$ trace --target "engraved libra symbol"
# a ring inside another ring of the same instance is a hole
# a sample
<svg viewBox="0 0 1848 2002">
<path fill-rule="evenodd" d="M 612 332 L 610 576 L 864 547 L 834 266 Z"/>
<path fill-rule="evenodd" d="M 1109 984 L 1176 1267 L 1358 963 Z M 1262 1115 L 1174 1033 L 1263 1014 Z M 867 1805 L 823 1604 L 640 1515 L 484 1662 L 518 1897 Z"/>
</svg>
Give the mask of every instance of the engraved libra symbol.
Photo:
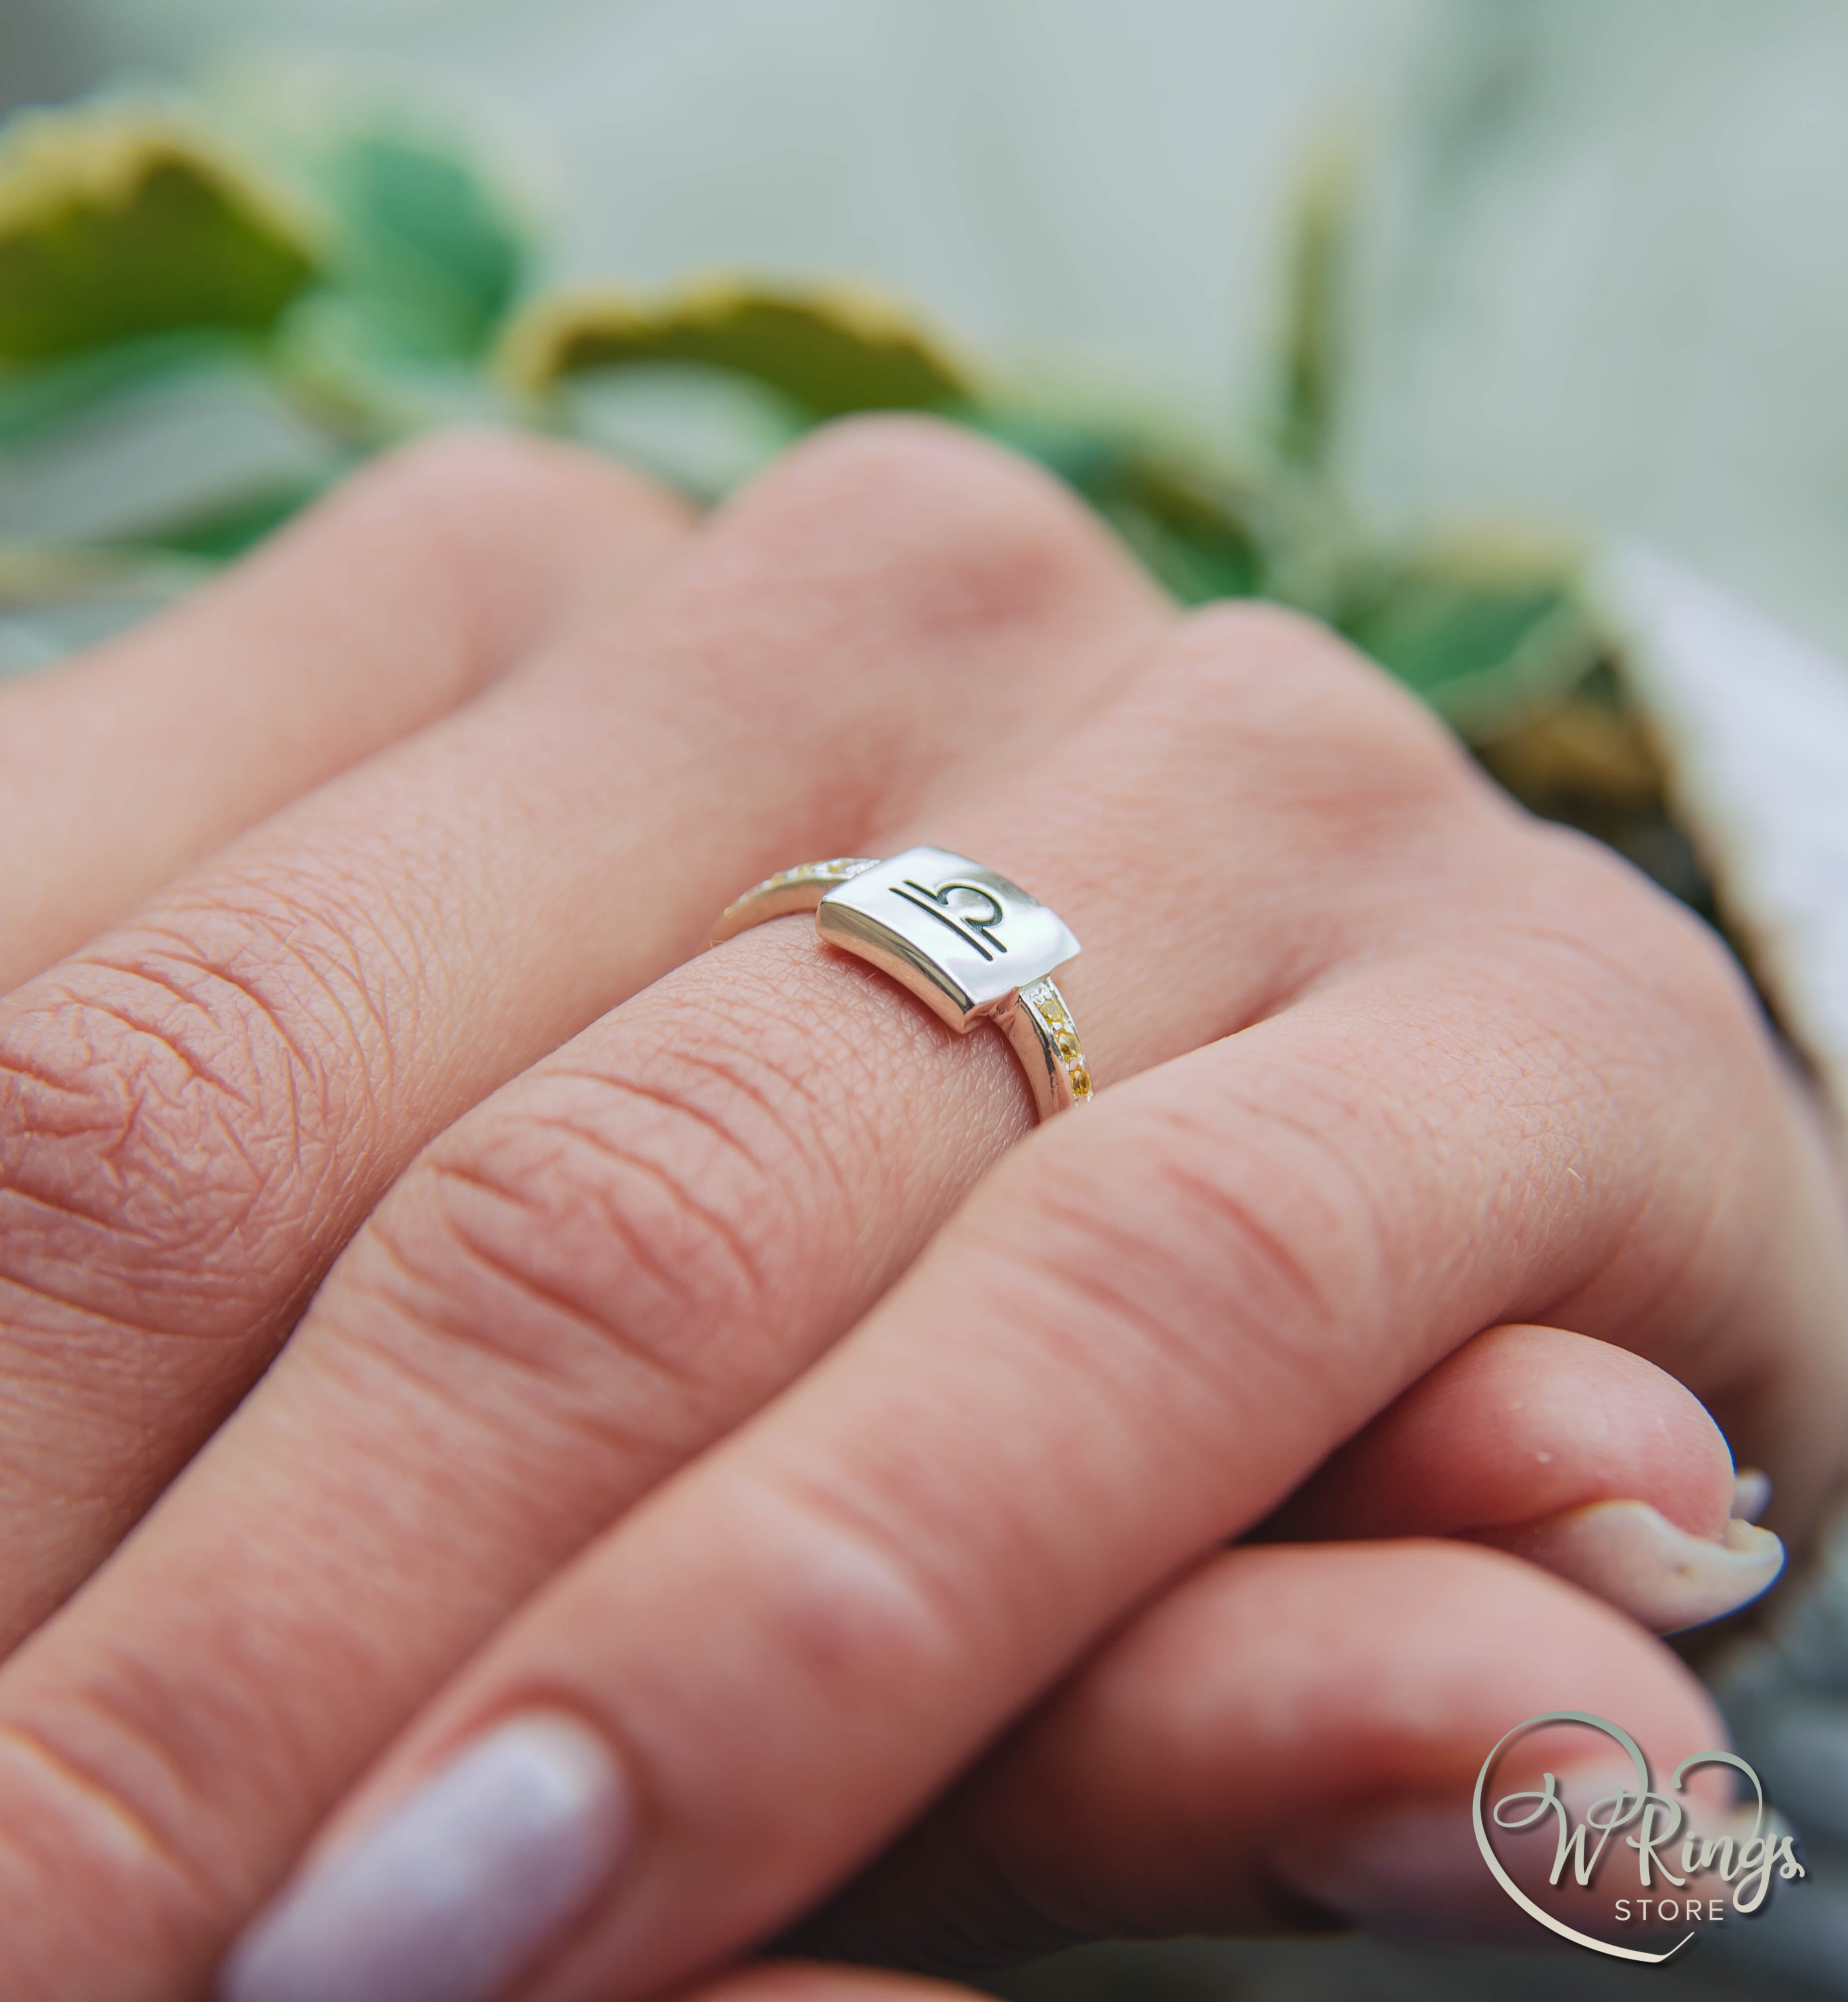
<svg viewBox="0 0 1848 2002">
<path fill-rule="evenodd" d="M 989 961 L 1008 949 L 994 932 L 1005 916 L 1004 907 L 992 892 L 981 886 L 952 879 L 933 889 L 907 878 L 902 885 L 890 885 L 891 892 L 939 921 Z M 972 916 L 966 910 L 951 910 L 950 898 L 957 895 L 977 898 L 986 909 L 986 916 Z"/>
</svg>

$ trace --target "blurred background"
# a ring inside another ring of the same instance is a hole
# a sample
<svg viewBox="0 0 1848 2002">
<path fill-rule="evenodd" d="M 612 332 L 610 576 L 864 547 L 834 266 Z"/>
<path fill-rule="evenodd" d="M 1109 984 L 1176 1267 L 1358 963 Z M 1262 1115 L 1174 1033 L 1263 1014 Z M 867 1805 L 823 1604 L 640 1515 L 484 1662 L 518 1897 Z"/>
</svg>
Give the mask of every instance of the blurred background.
<svg viewBox="0 0 1848 2002">
<path fill-rule="evenodd" d="M 8 0 L 0 16 L 0 103 L 59 99 L 110 79 L 193 81 L 279 59 L 398 83 L 462 110 L 519 162 L 546 222 L 549 275 L 653 281 L 714 266 L 847 274 L 882 281 L 986 354 L 1126 381 L 1231 438 L 1251 419 L 1273 327 L 1291 190 L 1330 133 L 1345 136 L 1364 161 L 1359 347 L 1344 460 L 1356 493 L 1387 520 L 1513 510 L 1643 532 L 1834 649 L 1848 654 L 1848 403 L 1839 389 L 1848 326 L 1843 218 L 1848 183 L 1848 11 L 1814 0 Z"/>
<path fill-rule="evenodd" d="M 1338 514 L 1344 536 L 1381 550 L 1518 522 L 1536 547 L 1665 550 L 1632 666 L 1654 709 L 1648 755 L 1613 726 L 1580 742 L 1574 810 L 1703 908 L 1717 874 L 1723 918 L 1763 947 L 1754 971 L 1827 1069 L 1831 1022 L 1848 1019 L 1848 680 L 1829 657 L 1848 659 L 1848 8 L 1823 0 L 0 0 L 0 110 L 123 89 L 186 103 L 250 134 L 340 103 L 466 135 L 519 240 L 523 295 L 606 281 L 646 289 L 713 270 L 797 284 L 850 277 L 912 302 L 920 326 L 1005 385 L 982 420 L 1019 431 L 1028 385 L 1086 420 L 1044 448 L 1065 471 L 1124 424 L 1220 470 L 1199 490 L 1146 489 L 1152 562 L 1226 590 L 1250 536 L 1257 584 L 1336 612 L 1397 671 L 1444 682 L 1403 594 L 1373 558 L 1331 584 L 1300 554 Z M 1829 1541 L 1766 1630 L 1713 1663 L 1748 1752 L 1808 1840 L 1813 1875 L 1761 1922 L 1634 1975 L 1587 1958 L 1437 1953 L 1351 1941 L 1100 1949 L 1042 1964 L 996 1985 L 1020 2002 L 1115 2002 L 1118 1997 L 1377 1999 L 1848 1994 L 1848 1557 Z M 0 413 L 0 554 L 134 541 L 117 520 L 125 450 L 173 511 L 173 484 L 304 493 L 384 432 L 475 406 L 485 394 L 438 340 L 410 367 L 367 355 L 330 418 L 322 349 L 319 415 L 252 398 L 71 431 Z M 776 406 L 661 427 L 640 408 L 598 419 L 696 489 L 719 490 L 787 434 Z M 17 577 L 0 667 L 33 665 L 170 588 L 138 571 L 118 602 L 91 591 L 45 609 Z M 1708 585 L 1767 613 L 1706 692 L 1680 633 Z M 1517 791 L 1539 708 L 1446 708 Z M 1549 654 L 1546 702 L 1592 685 L 1607 650 L 1599 637 Z M 169 556 L 219 553 L 202 532 L 143 538 Z M 1555 608 L 1540 608 L 1488 664 L 1512 660 Z"/>
</svg>

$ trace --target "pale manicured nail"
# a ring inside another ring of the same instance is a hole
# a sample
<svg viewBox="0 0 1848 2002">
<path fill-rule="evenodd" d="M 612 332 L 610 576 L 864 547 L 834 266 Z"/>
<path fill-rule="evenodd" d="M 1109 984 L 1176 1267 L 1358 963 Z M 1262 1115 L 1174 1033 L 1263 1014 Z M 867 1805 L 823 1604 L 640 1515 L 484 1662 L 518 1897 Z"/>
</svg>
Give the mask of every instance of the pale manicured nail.
<svg viewBox="0 0 1848 2002">
<path fill-rule="evenodd" d="M 1736 1610 L 1766 1591 L 1778 1576 L 1784 1563 L 1784 1547 L 1774 1534 L 1737 1516 L 1727 1524 L 1723 1542 L 1690 1535 L 1641 1501 L 1620 1500 L 1592 1504 L 1482 1538 L 1579 1585 L 1658 1633 L 1672 1633 L 1703 1624 Z"/>
<path fill-rule="evenodd" d="M 626 1789 L 616 1762 L 597 1734 L 563 1714 L 533 1713 L 508 1721 L 462 1752 L 393 1812 L 309 1870 L 242 1937 L 220 1976 L 221 2002 L 490 2002 L 581 1913 L 622 1864 L 633 1830 Z"/>
<path fill-rule="evenodd" d="M 1750 1467 L 1735 1469 L 1735 1494 L 1731 1511 L 1732 1518 L 1756 1525 L 1770 1504 L 1773 1491 L 1770 1477 L 1762 1470 Z"/>
</svg>

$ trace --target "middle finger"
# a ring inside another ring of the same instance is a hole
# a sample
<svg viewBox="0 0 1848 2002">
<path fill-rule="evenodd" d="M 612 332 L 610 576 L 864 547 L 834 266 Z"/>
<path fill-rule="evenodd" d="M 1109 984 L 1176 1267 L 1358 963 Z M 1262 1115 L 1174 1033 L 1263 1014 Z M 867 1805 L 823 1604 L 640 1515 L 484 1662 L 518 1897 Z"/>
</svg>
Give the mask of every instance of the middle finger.
<svg viewBox="0 0 1848 2002">
<path fill-rule="evenodd" d="M 0 1650 L 58 1602 L 113 1543 L 263 1366 L 336 1251 L 418 1147 L 486 1092 L 696 948 L 735 874 L 836 835 L 863 842 L 901 812 L 918 783 L 960 745 L 975 690 L 999 739 L 1033 713 L 1055 669 L 1081 703 L 1120 647 L 1161 616 L 1149 591 L 1069 505 L 1001 455 L 913 427 L 849 427 L 797 455 L 707 528 L 639 609 L 574 639 L 469 706 L 276 817 L 144 908 L 135 919 L 0 1002 Z"/>
</svg>

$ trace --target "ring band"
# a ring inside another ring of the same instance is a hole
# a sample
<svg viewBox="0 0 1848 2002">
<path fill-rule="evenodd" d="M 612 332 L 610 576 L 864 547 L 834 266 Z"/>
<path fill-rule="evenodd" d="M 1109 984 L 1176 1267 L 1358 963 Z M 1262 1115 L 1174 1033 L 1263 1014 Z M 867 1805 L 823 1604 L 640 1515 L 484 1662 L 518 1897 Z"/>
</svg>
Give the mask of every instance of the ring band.
<svg viewBox="0 0 1848 2002">
<path fill-rule="evenodd" d="M 887 973 L 961 1034 L 990 1020 L 1002 1031 L 1029 1077 L 1041 1119 L 1090 1099 L 1093 1090 L 1075 1024 L 1051 973 L 1079 954 L 1079 941 L 1055 913 L 995 872 L 950 851 L 921 846 L 887 860 L 838 858 L 784 870 L 757 885 L 725 909 L 712 932 L 713 946 L 774 917 L 812 911 L 821 940 L 861 957 Z"/>
</svg>

